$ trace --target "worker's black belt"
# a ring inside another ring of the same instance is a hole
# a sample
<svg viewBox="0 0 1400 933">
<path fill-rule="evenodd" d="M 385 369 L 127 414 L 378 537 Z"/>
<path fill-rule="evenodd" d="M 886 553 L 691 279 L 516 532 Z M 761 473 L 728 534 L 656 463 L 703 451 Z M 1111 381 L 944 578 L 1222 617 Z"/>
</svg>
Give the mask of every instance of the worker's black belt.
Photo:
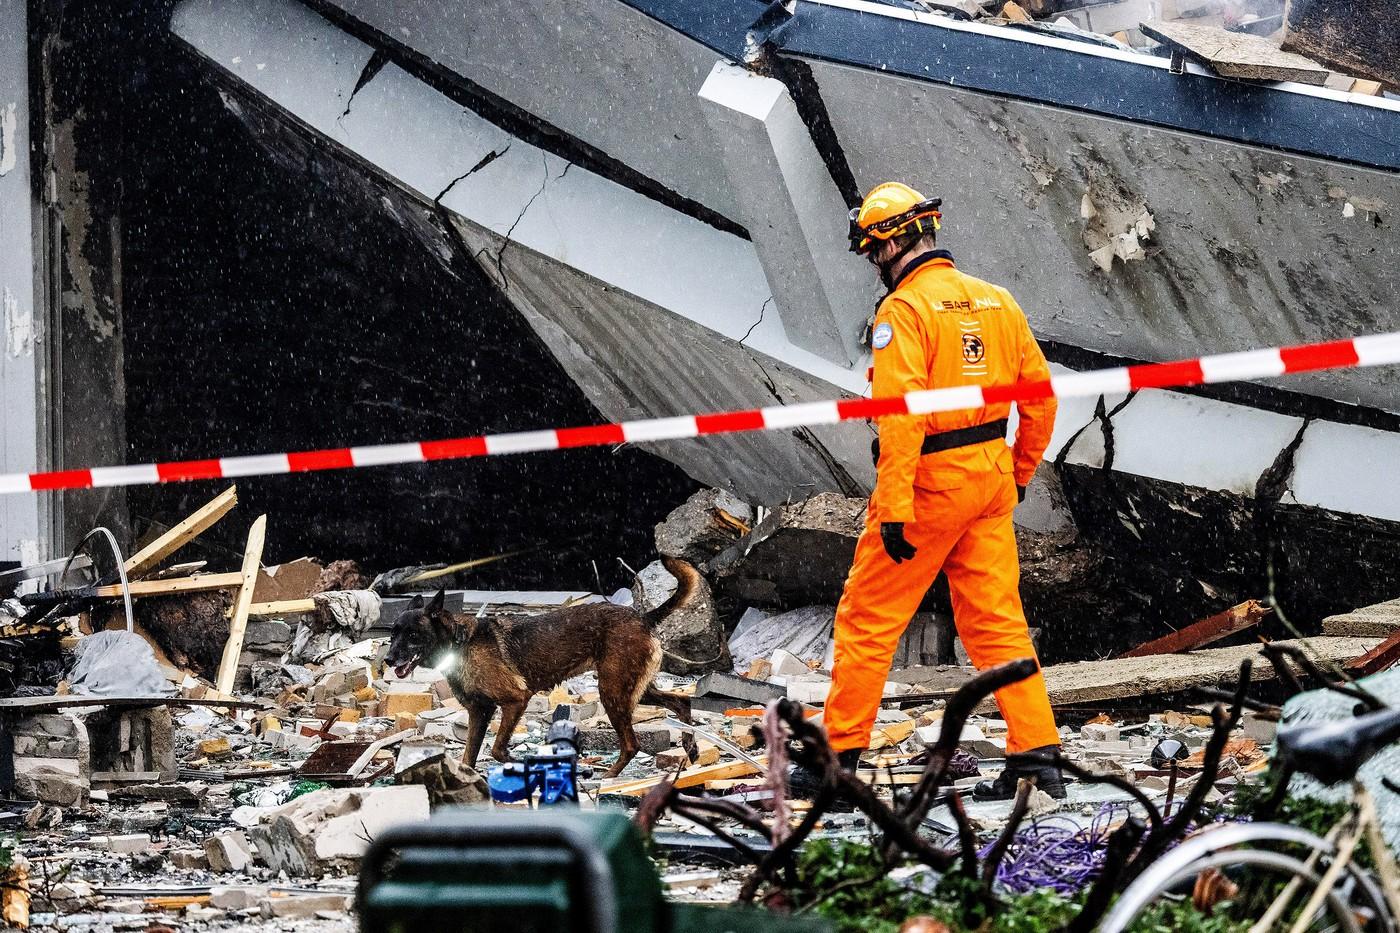
<svg viewBox="0 0 1400 933">
<path fill-rule="evenodd" d="M 1008 427 L 1008 420 L 1004 418 L 974 426 L 942 432 L 925 436 L 920 450 L 921 456 L 1005 438 Z M 872 457 L 878 465 L 880 446 L 878 437 L 872 441 Z"/>
<path fill-rule="evenodd" d="M 925 436 L 921 448 L 921 454 L 925 455 L 1005 438 L 1008 428 L 1008 419 L 1000 419 L 995 421 Z"/>
</svg>

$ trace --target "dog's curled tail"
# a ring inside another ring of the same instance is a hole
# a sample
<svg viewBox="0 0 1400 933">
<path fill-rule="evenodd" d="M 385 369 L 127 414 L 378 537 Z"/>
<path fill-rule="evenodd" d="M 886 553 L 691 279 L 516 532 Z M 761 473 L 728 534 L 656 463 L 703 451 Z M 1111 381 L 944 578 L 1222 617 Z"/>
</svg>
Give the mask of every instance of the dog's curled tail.
<svg viewBox="0 0 1400 933">
<path fill-rule="evenodd" d="M 699 572 L 689 563 L 674 557 L 662 556 L 661 561 L 666 570 L 679 582 L 673 594 L 660 605 L 641 616 L 648 628 L 654 628 L 673 612 L 689 602 L 697 586 L 699 579 Z"/>
</svg>

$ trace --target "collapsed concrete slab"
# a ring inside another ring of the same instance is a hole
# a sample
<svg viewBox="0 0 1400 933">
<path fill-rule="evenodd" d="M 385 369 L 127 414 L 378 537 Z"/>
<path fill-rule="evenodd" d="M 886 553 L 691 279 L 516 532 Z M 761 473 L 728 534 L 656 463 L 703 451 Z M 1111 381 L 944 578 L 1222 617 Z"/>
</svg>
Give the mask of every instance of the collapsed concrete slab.
<svg viewBox="0 0 1400 933">
<path fill-rule="evenodd" d="M 1245 658 L 1254 660 L 1252 680 L 1261 681 L 1274 679 L 1277 675 L 1272 666 L 1266 662 L 1258 645 L 1251 644 L 1163 656 L 1150 656 L 1069 663 L 1045 667 L 1043 671 L 1052 704 L 1078 704 L 1132 697 L 1141 697 L 1179 693 L 1196 686 L 1231 686 L 1238 681 L 1239 665 Z M 1324 637 L 1307 639 L 1305 650 L 1322 661 L 1343 663 L 1364 653 L 1378 643 L 1376 638 Z M 1277 644 L 1303 644 L 1283 640 Z"/>
<path fill-rule="evenodd" d="M 1386 638 L 1400 631 L 1400 599 L 1396 599 L 1325 618 L 1323 622 L 1323 631 L 1325 635 Z"/>
</svg>

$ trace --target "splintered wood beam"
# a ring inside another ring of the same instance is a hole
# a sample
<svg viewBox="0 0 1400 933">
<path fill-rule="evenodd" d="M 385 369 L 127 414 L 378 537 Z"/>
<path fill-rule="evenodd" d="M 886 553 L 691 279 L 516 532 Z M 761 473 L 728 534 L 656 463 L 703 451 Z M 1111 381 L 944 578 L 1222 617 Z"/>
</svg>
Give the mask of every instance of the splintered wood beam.
<svg viewBox="0 0 1400 933">
<path fill-rule="evenodd" d="M 203 574 L 194 576 L 145 581 L 136 581 L 129 584 L 132 597 L 160 596 L 180 593 L 197 592 L 241 586 L 243 579 L 242 573 L 231 573 Z M 90 592 L 82 589 L 81 594 L 105 598 L 122 596 L 123 590 L 121 584 L 113 584 L 93 588 Z"/>
<path fill-rule="evenodd" d="M 139 576 L 153 569 L 162 561 L 216 523 L 237 504 L 236 486 L 231 486 L 131 556 L 125 563 L 125 570 L 129 578 Z"/>
<path fill-rule="evenodd" d="M 1400 631 L 1397 631 L 1371 650 L 1347 663 L 1344 669 L 1349 673 L 1360 675 L 1368 675 L 1380 672 L 1400 663 Z"/>
<path fill-rule="evenodd" d="M 674 786 L 679 789 L 700 785 L 707 781 L 748 776 L 758 774 L 767 764 L 767 756 L 759 756 L 754 762 L 746 761 L 727 762 L 682 770 L 675 778 Z M 671 774 L 659 774 L 643 779 L 601 785 L 599 793 L 640 796 L 662 781 L 670 778 Z"/>
<path fill-rule="evenodd" d="M 266 514 L 260 516 L 253 522 L 249 533 L 241 572 L 242 583 L 235 600 L 229 635 L 221 660 L 216 681 L 216 688 L 220 693 L 231 694 L 243 643 L 252 600 L 253 591 L 257 581 L 265 538 Z"/>
<path fill-rule="evenodd" d="M 1256 600 L 1249 600 L 1221 613 L 1195 623 L 1170 634 L 1143 644 L 1123 653 L 1119 657 L 1138 657 L 1151 655 L 1170 654 L 1197 649 L 1257 625 L 1272 610 Z"/>
</svg>

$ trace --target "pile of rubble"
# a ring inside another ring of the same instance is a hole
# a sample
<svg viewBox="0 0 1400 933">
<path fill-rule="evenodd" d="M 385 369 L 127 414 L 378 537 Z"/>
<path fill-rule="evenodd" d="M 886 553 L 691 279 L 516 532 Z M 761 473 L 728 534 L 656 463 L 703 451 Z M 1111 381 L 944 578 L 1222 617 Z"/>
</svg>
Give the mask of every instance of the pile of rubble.
<svg viewBox="0 0 1400 933">
<path fill-rule="evenodd" d="M 370 581 L 352 565 L 300 561 L 262 568 L 263 518 L 254 522 L 240 571 L 208 574 L 198 564 L 169 564 L 176 552 L 234 508 L 231 489 L 123 562 L 126 582 L 96 577 L 101 561 L 75 561 L 89 579 L 0 602 L 10 636 L 34 640 L 66 662 L 17 672 L 13 696 L 1 700 L 0 826 L 20 833 L 18 849 L 0 850 L 6 920 L 21 926 L 63 915 L 65 928 L 143 928 L 153 922 L 344 928 L 359 860 L 379 831 L 449 805 L 530 807 L 530 801 L 492 804 L 487 776 L 461 763 L 468 716 L 442 673 L 424 664 L 400 677 L 382 662 L 393 623 L 410 598 L 455 568 L 410 568 Z M 600 706 L 596 673 L 585 672 L 532 699 L 508 743 L 515 758 L 548 753 L 551 727 L 563 720 L 576 725 L 581 806 L 634 808 L 657 788 L 760 811 L 773 802 L 784 751 L 767 748 L 763 716 L 781 699 L 817 723 L 830 685 L 833 610 L 863 519 L 864 502 L 826 494 L 770 511 L 753 507 L 720 490 L 704 490 L 678 508 L 656 530 L 657 548 L 701 570 L 698 593 L 659 631 L 667 653 L 658 685 L 689 699 L 689 722 L 667 709 L 641 704 L 633 716 L 641 751 L 615 780 L 599 777 L 617 758 L 620 739 Z M 1061 720 L 1067 760 L 1086 774 L 1118 779 L 1155 802 L 1179 796 L 1209 771 L 1210 797 L 1226 794 L 1264 769 L 1278 711 L 1263 702 L 1245 713 L 1217 768 L 1207 768 L 1204 748 L 1215 727 L 1203 699 L 1232 687 L 1242 659 L 1261 652 L 1257 643 L 1203 647 L 1223 639 L 1244 640 L 1267 612 L 1251 602 L 1115 659 L 1051 665 L 1044 672 Z M 946 615 L 931 608 L 917 615 L 897 654 L 862 775 L 882 799 L 892 800 L 919 783 L 954 692 L 974 678 Z M 650 829 L 669 862 L 663 882 L 675 898 L 733 901 L 747 872 L 713 866 L 728 848 L 692 817 L 652 812 Z M 1400 613 L 1390 604 L 1328 621 L 1324 635 L 1308 640 L 1308 657 L 1372 673 L 1400 660 Z M 1000 770 L 1007 727 L 988 700 L 960 725 L 952 786 L 961 787 Z M 443 599 L 458 615 L 518 616 L 605 597 L 588 593 L 501 593 L 449 590 Z M 932 838 L 955 839 L 964 815 L 980 833 L 994 834 L 1011 818 L 1012 803 L 944 803 L 931 806 L 922 827 Z M 1036 793 L 1026 803 L 1030 815 L 1055 813 L 1088 826 L 1108 801 L 1129 799 L 1122 789 L 1081 780 L 1062 803 Z M 608 600 L 649 608 L 663 602 L 677 584 L 658 561 Z M 823 814 L 817 834 L 833 838 L 869 836 L 869 820 L 860 812 Z M 1256 665 L 1256 680 L 1296 676 L 1287 659 L 1303 652 L 1281 640 L 1265 647 L 1273 666 Z M 0 579 L 0 587 L 60 571 L 56 565 Z M 751 827 L 733 822 L 728 830 L 762 848 Z M 783 802 L 796 826 L 807 804 Z"/>
<path fill-rule="evenodd" d="M 926 0 L 919 4 L 933 13 L 1019 29 L 1027 29 L 1075 41 L 1172 57 L 1175 65 L 1188 58 L 1223 76 L 1238 79 L 1301 82 L 1369 96 L 1400 92 L 1400 59 L 1390 7 L 1374 0 L 1344 4 L 1315 0 L 1108 0 Z"/>
</svg>

